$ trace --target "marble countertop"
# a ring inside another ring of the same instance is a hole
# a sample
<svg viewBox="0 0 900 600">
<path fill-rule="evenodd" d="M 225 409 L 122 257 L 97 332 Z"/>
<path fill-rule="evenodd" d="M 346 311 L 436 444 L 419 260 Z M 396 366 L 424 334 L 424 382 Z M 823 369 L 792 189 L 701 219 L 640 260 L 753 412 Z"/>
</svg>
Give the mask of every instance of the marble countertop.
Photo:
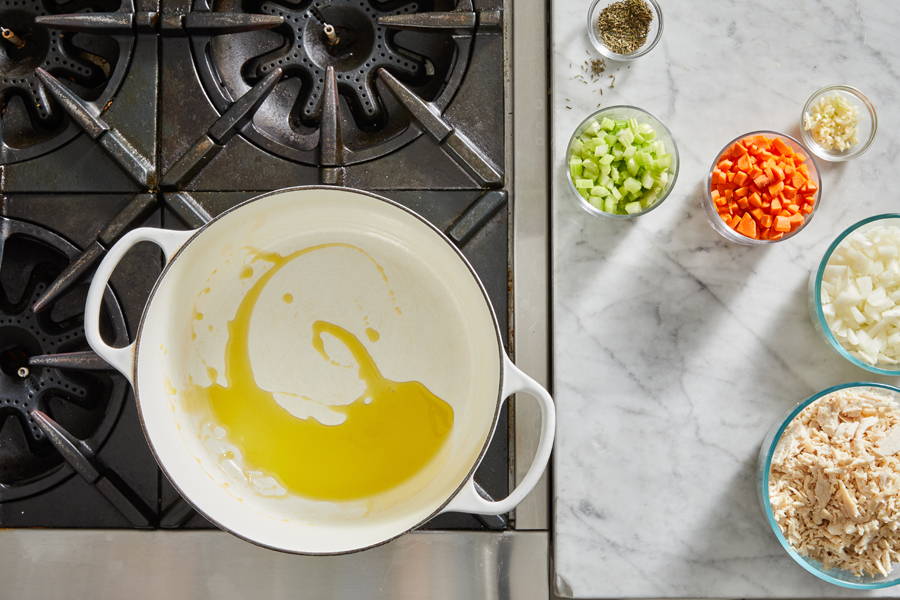
<svg viewBox="0 0 900 600">
<path fill-rule="evenodd" d="M 663 38 L 652 52 L 628 66 L 612 65 L 593 82 L 584 61 L 595 57 L 584 29 L 589 0 L 556 0 L 553 4 L 553 85 L 554 385 L 559 418 L 554 477 L 555 586 L 560 596 L 586 598 L 639 597 L 836 597 L 848 595 L 900 595 L 900 589 L 865 594 L 826 585 L 801 569 L 784 553 L 762 517 L 755 491 L 756 454 L 763 436 L 791 405 L 832 384 L 862 380 L 899 381 L 873 376 L 848 364 L 829 348 L 814 329 L 806 309 L 809 271 L 841 230 L 866 216 L 900 209 L 900 44 L 900 7 L 894 1 L 661 1 L 665 19 Z M 823 202 L 809 226 L 791 241 L 760 248 L 729 244 L 711 229 L 699 204 L 709 162 L 726 142 L 745 132 L 768 128 L 798 135 L 801 107 L 813 90 L 835 82 L 857 86 L 871 98 L 880 113 L 878 137 L 865 155 L 846 164 L 819 163 L 823 176 Z M 593 217 L 580 209 L 565 182 L 564 152 L 571 130 L 594 109 L 612 104 L 633 104 L 653 113 L 671 128 L 680 151 L 681 170 L 673 193 L 659 209 L 631 223 Z"/>
</svg>

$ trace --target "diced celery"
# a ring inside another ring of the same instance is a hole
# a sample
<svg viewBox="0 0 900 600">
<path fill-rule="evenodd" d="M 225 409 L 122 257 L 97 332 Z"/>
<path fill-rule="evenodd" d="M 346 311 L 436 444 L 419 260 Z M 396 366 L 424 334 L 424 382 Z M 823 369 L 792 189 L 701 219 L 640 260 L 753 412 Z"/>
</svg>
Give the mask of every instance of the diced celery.
<svg viewBox="0 0 900 600">
<path fill-rule="evenodd" d="M 657 137 L 657 132 L 648 123 L 641 123 L 636 119 L 616 119 L 605 117 L 591 122 L 571 144 L 568 165 L 570 174 L 579 194 L 598 209 L 617 214 L 636 214 L 658 202 L 659 195 L 668 183 L 674 157 L 667 153 L 665 146 Z"/>
<path fill-rule="evenodd" d="M 623 188 L 630 193 L 635 193 L 641 190 L 642 188 L 641 182 L 640 182 L 632 177 L 627 177 L 623 183 Z"/>
<path fill-rule="evenodd" d="M 635 214 L 643 211 L 643 207 L 640 201 L 635 201 L 633 202 L 627 203 L 624 207 L 626 214 Z"/>
<path fill-rule="evenodd" d="M 571 142 L 570 152 L 573 157 L 582 155 L 584 144 L 581 138 L 576 138 Z"/>
<path fill-rule="evenodd" d="M 633 176 L 637 174 L 638 170 L 638 166 L 634 158 L 628 158 L 626 161 L 626 167 L 629 174 Z"/>
</svg>

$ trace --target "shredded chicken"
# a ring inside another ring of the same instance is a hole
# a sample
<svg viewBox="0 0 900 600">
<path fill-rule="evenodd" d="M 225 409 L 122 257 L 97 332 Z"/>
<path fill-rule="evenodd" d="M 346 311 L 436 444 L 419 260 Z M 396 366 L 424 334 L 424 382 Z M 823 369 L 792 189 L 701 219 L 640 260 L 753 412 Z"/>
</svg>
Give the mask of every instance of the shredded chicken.
<svg viewBox="0 0 900 600">
<path fill-rule="evenodd" d="M 788 542 L 801 554 L 821 562 L 826 569 L 835 568 L 851 572 L 857 575 L 886 576 L 900 559 L 900 407 L 891 397 L 872 388 L 857 388 L 837 391 L 818 400 L 800 412 L 785 430 L 773 456 L 769 484 L 770 499 L 775 519 Z"/>
</svg>

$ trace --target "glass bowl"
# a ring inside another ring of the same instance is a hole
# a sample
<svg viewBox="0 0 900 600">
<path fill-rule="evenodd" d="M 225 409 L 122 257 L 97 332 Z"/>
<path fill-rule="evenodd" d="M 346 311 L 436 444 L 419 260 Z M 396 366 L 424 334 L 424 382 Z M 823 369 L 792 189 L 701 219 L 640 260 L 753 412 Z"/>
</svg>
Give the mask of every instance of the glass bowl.
<svg viewBox="0 0 900 600">
<path fill-rule="evenodd" d="M 602 56 L 613 61 L 627 62 L 632 61 L 648 53 L 657 45 L 663 30 L 663 17 L 661 9 L 656 0 L 644 0 L 653 14 L 653 19 L 650 24 L 647 37 L 643 45 L 634 52 L 629 54 L 618 54 L 607 47 L 600 36 L 598 24 L 599 16 L 604 9 L 618 0 L 593 0 L 588 11 L 587 24 L 588 35 L 592 45 Z"/>
<path fill-rule="evenodd" d="M 769 130 L 761 130 L 743 134 L 729 141 L 716 155 L 707 174 L 705 191 L 702 202 L 708 219 L 713 229 L 729 241 L 744 245 L 766 245 L 785 241 L 793 237 L 808 226 L 821 204 L 822 190 L 822 182 L 818 167 L 813 157 L 801 143 L 789 135 Z M 807 215 L 803 224 L 793 232 L 787 233 L 779 240 L 767 240 L 755 239 L 747 237 L 728 226 L 718 214 L 711 194 L 712 176 L 722 154 L 736 142 L 757 135 L 780 138 L 783 142 L 805 157 L 809 172 L 811 177 L 818 185 L 812 212 Z"/>
<path fill-rule="evenodd" d="M 832 85 L 820 89 L 813 93 L 804 105 L 800 120 L 801 138 L 806 146 L 817 156 L 827 161 L 837 162 L 850 160 L 864 153 L 869 147 L 874 139 L 877 128 L 877 115 L 874 105 L 861 91 L 853 87 L 844 85 Z M 804 126 L 804 117 L 816 101 L 824 96 L 833 94 L 840 96 L 856 107 L 859 117 L 857 133 L 857 143 L 847 150 L 841 152 L 830 150 L 818 144 Z"/>
<path fill-rule="evenodd" d="M 809 282 L 809 307 L 812 320 L 816 328 L 835 351 L 851 363 L 861 368 L 876 374 L 892 376 L 900 376 L 900 365 L 873 365 L 865 362 L 846 349 L 832 332 L 825 317 L 821 302 L 821 288 L 824 272 L 832 254 L 848 235 L 858 230 L 889 221 L 900 227 L 900 213 L 889 213 L 873 216 L 855 223 L 842 232 L 827 249 L 817 269 L 812 271 Z"/>
<path fill-rule="evenodd" d="M 900 388 L 884 384 L 876 383 L 855 382 L 834 386 L 817 393 L 789 410 L 785 418 L 776 422 L 775 426 L 768 432 L 761 445 L 758 457 L 757 470 L 757 491 L 762 510 L 771 529 L 786 552 L 797 564 L 823 581 L 846 588 L 864 590 L 886 588 L 900 583 L 900 565 L 896 566 L 886 577 L 860 577 L 846 571 L 835 569 L 824 569 L 823 565 L 817 561 L 803 556 L 794 550 L 783 534 L 773 514 L 769 494 L 769 477 L 774 453 L 783 433 L 792 420 L 805 408 L 824 396 L 836 391 L 849 388 L 875 388 L 881 393 L 886 393 L 893 397 L 895 401 L 900 402 Z"/>
<path fill-rule="evenodd" d="M 629 219 L 645 215 L 660 206 L 670 194 L 676 182 L 679 170 L 679 156 L 676 144 L 669 129 L 658 119 L 650 113 L 634 106 L 622 105 L 617 105 L 604 108 L 591 114 L 578 125 L 570 138 L 565 155 L 565 165 L 566 175 L 570 190 L 578 200 L 581 207 L 591 214 L 616 219 Z M 656 133 L 656 139 L 663 142 L 667 153 L 671 154 L 673 159 L 667 184 L 656 202 L 641 212 L 623 215 L 606 212 L 596 207 L 585 199 L 578 191 L 572 178 L 571 171 L 568 166 L 574 141 L 596 120 L 601 120 L 604 116 L 619 120 L 636 119 L 638 123 L 646 123 L 652 126 Z"/>
</svg>

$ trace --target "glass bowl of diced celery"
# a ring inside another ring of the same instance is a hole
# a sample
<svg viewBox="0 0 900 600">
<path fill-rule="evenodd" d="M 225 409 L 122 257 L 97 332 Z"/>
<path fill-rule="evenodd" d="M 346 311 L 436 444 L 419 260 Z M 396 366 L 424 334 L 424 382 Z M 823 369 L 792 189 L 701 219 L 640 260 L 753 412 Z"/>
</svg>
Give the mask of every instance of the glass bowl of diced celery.
<svg viewBox="0 0 900 600">
<path fill-rule="evenodd" d="M 586 211 L 597 216 L 625 219 L 641 216 L 659 207 L 672 191 L 678 175 L 679 159 L 677 148 L 671 133 L 661 121 L 648 112 L 633 106 L 619 105 L 604 108 L 592 114 L 577 127 L 569 142 L 566 155 L 567 179 L 575 196 Z"/>
</svg>

